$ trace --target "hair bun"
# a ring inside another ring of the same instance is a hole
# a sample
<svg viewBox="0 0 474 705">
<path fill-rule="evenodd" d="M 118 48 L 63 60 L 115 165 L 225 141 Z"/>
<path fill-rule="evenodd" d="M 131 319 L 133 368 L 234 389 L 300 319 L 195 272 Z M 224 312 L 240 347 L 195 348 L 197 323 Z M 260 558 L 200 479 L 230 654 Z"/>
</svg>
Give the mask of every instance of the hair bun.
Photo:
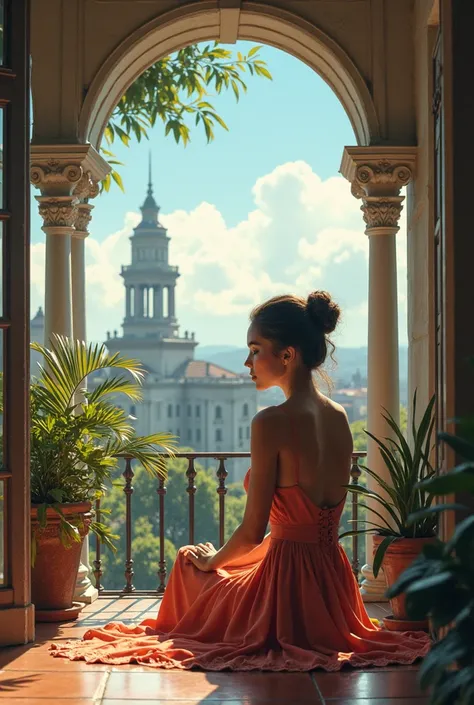
<svg viewBox="0 0 474 705">
<path fill-rule="evenodd" d="M 335 330 L 341 313 L 340 307 L 332 299 L 329 293 L 325 291 L 315 291 L 309 294 L 306 305 L 306 310 L 312 322 L 326 334 L 329 334 Z"/>
</svg>

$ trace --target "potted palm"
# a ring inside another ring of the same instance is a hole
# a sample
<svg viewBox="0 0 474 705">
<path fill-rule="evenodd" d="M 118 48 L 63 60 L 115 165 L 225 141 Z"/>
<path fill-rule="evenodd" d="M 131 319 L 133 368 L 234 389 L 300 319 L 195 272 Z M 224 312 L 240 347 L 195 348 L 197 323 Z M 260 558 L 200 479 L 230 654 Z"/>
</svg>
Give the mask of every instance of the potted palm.
<svg viewBox="0 0 474 705">
<path fill-rule="evenodd" d="M 409 521 L 409 517 L 416 512 L 430 508 L 434 496 L 418 483 L 432 478 L 435 472 L 430 462 L 434 422 L 433 411 L 435 397 L 431 398 L 418 427 L 414 420 L 411 427 L 412 439 L 411 448 L 399 425 L 389 413 L 385 412 L 383 416 L 393 433 L 393 437 L 381 439 L 366 431 L 367 435 L 375 441 L 389 473 L 390 481 L 386 481 L 370 468 L 361 466 L 380 488 L 381 492 L 358 485 L 347 485 L 348 491 L 370 499 L 373 506 L 360 502 L 369 514 L 367 519 L 359 520 L 366 525 L 364 529 L 356 529 L 341 534 L 340 538 L 356 534 L 374 533 L 373 573 L 376 578 L 382 566 L 387 586 L 391 586 L 420 552 L 424 544 L 435 540 L 437 524 L 435 513 L 424 514 L 414 523 Z M 393 630 L 424 629 L 428 626 L 426 621 L 407 623 L 404 594 L 400 594 L 390 600 L 393 615 L 384 620 L 385 627 Z M 414 393 L 412 418 L 416 419 L 416 392 Z"/>
<path fill-rule="evenodd" d="M 431 688 L 431 703 L 438 705 L 472 705 L 474 697 L 474 515 L 469 508 L 457 503 L 442 503 L 414 514 L 409 521 L 416 522 L 428 515 L 449 510 L 465 510 L 469 514 L 458 523 L 448 542 L 438 541 L 433 545 L 426 545 L 417 559 L 389 589 L 388 594 L 392 599 L 405 593 L 408 616 L 414 620 L 429 619 L 435 643 L 429 654 L 424 659 L 419 672 L 419 681 L 422 689 Z M 474 420 L 459 424 L 462 435 L 438 434 L 438 438 L 452 448 L 461 462 L 451 471 L 423 481 L 420 485 L 424 490 L 441 497 L 460 492 L 474 496 Z"/>
<path fill-rule="evenodd" d="M 74 618 L 84 605 L 72 602 L 83 539 L 89 530 L 100 537 L 101 542 L 113 550 L 115 537 L 105 521 L 95 522 L 91 508 L 93 502 L 105 493 L 113 472 L 119 463 L 118 454 L 128 454 L 141 463 L 150 474 L 163 476 L 165 472 L 163 453 L 173 453 L 175 446 L 173 439 L 169 434 L 158 433 L 150 436 L 137 436 L 128 416 L 114 400 L 119 395 L 133 401 L 141 399 L 141 384 L 144 377 L 143 369 L 138 361 L 121 357 L 118 353 L 111 356 L 103 345 L 91 345 L 54 335 L 50 350 L 35 342 L 31 347 L 43 355 L 44 363 L 37 378 L 31 383 L 31 446 L 32 600 L 36 607 L 37 620 L 52 621 Z M 102 370 L 113 370 L 113 375 L 107 376 L 90 390 L 86 388 L 87 377 Z"/>
</svg>

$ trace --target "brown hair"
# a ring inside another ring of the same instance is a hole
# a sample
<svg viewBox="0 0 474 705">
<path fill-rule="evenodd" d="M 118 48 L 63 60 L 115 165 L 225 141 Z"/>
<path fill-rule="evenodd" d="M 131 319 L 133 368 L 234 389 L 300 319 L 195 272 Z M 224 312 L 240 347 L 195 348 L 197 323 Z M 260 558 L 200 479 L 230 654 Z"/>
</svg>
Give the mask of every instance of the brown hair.
<svg viewBox="0 0 474 705">
<path fill-rule="evenodd" d="M 273 342 L 277 349 L 288 347 L 294 347 L 300 351 L 303 362 L 309 370 L 316 370 L 325 362 L 328 352 L 328 344 L 331 348 L 331 356 L 335 348 L 328 336 L 335 330 L 341 312 L 339 306 L 331 298 L 330 294 L 324 291 L 313 291 L 306 299 L 292 294 L 277 296 L 272 298 L 255 308 L 251 313 L 250 318 L 251 322 L 256 324 L 262 336 Z"/>
</svg>

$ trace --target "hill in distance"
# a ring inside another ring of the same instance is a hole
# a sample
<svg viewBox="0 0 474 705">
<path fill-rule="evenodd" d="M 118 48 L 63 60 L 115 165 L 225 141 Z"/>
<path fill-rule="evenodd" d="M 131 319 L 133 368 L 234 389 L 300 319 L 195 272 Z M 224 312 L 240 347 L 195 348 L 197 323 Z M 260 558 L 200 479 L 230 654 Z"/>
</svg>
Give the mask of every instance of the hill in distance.
<svg viewBox="0 0 474 705">
<path fill-rule="evenodd" d="M 328 373 L 334 380 L 339 380 L 343 383 L 349 383 L 353 376 L 358 370 L 364 379 L 367 374 L 367 347 L 353 348 L 337 347 L 335 355 L 336 367 L 332 367 L 330 362 L 327 368 Z M 195 353 L 195 358 L 212 362 L 236 373 L 246 373 L 244 363 L 248 354 L 247 348 L 240 348 L 236 346 L 214 346 L 197 346 Z M 408 350 L 406 346 L 400 348 L 400 380 L 407 380 Z"/>
</svg>

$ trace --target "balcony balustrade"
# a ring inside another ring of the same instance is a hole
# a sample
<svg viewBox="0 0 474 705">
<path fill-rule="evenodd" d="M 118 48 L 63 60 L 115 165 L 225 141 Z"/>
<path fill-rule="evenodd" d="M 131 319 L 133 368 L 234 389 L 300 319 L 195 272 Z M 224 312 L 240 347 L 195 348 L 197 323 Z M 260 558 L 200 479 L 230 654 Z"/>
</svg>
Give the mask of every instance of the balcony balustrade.
<svg viewBox="0 0 474 705">
<path fill-rule="evenodd" d="M 163 594 L 166 586 L 167 568 L 165 557 L 166 517 L 166 480 L 158 477 L 156 491 L 158 497 L 159 567 L 157 574 L 157 588 L 152 590 L 144 590 L 134 585 L 134 577 L 132 547 L 133 529 L 133 501 L 134 489 L 132 484 L 134 476 L 131 456 L 122 455 L 125 465 L 123 491 L 125 495 L 125 549 L 124 572 L 125 584 L 122 590 L 105 588 L 103 584 L 107 577 L 102 564 L 102 547 L 100 541 L 96 539 L 94 567 L 95 586 L 102 596 L 116 596 L 133 594 L 155 596 Z M 196 460 L 217 461 L 216 480 L 216 492 L 218 496 L 218 520 L 219 546 L 222 546 L 227 538 L 225 534 L 225 519 L 227 487 L 226 482 L 228 475 L 225 461 L 243 458 L 250 458 L 250 452 L 178 452 L 173 457 L 187 460 L 187 486 L 183 486 L 183 491 L 188 493 L 188 518 L 189 522 L 188 543 L 195 544 L 196 489 L 195 480 L 198 471 L 195 466 Z M 358 581 L 360 571 L 359 550 L 359 535 L 353 535 L 350 540 L 350 556 L 353 573 Z M 366 457 L 366 452 L 354 452 L 352 456 L 351 477 L 351 484 L 359 485 L 361 475 L 360 460 Z M 359 509 L 358 494 L 348 493 L 346 501 L 349 505 L 353 528 L 358 529 Z M 95 508 L 97 521 L 101 520 L 101 502 L 97 499 Z M 170 459 L 169 454 L 163 454 L 164 459 Z"/>
</svg>

